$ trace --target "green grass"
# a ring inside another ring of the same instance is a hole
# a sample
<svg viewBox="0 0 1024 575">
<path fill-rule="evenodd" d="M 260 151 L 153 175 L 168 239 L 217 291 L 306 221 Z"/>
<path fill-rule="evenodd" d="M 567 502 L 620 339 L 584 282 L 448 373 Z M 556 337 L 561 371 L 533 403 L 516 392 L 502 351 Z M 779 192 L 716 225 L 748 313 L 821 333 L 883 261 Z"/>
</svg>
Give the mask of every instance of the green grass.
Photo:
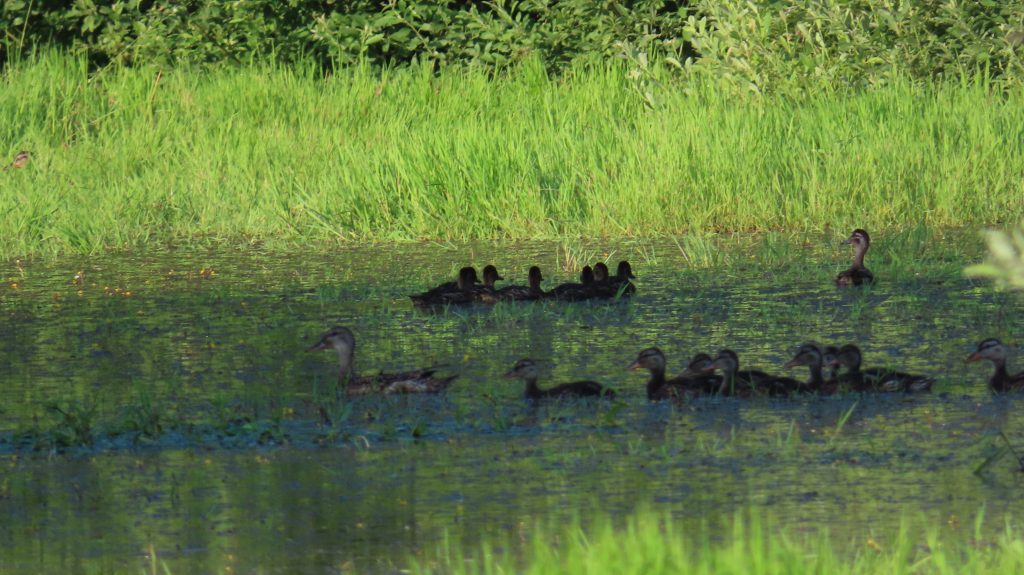
<svg viewBox="0 0 1024 575">
<path fill-rule="evenodd" d="M 725 536 L 711 540 L 706 524 L 695 534 L 666 514 L 642 511 L 627 518 L 620 526 L 606 516 L 583 528 L 578 520 L 564 526 L 518 527 L 516 535 L 522 543 L 485 544 L 466 553 L 459 544 L 446 539 L 431 558 L 415 560 L 412 573 L 482 574 L 486 573 L 635 574 L 687 573 L 698 574 L 818 574 L 841 575 L 866 574 L 955 574 L 964 573 L 1017 574 L 1024 568 L 1024 542 L 1009 523 L 1003 532 L 987 538 L 982 533 L 980 516 L 974 526 L 956 521 L 932 522 L 923 530 L 914 529 L 907 520 L 896 534 L 866 533 L 851 540 L 834 537 L 825 532 L 772 533 L 768 523 L 756 514 L 735 517 Z"/>
<path fill-rule="evenodd" d="M 897 83 L 868 92 L 817 94 L 797 101 L 774 97 L 739 102 L 707 85 L 652 84 L 654 110 L 637 95 L 626 65 L 581 66 L 556 79 L 529 63 L 501 77 L 470 69 L 376 71 L 355 67 L 321 79 L 310 68 L 259 66 L 208 70 L 106 69 L 90 75 L 82 59 L 53 53 L 7 67 L 0 79 L 0 156 L 6 163 L 22 148 L 33 153 L 27 168 L 0 172 L 0 256 L 100 251 L 144 246 L 261 243 L 273 247 L 375 240 L 661 236 L 687 232 L 849 229 L 902 230 L 914 225 L 941 227 L 980 226 L 1024 217 L 1024 93 L 992 93 L 982 81 L 925 85 Z M 712 262 L 715 254 L 696 251 L 694 258 Z M 566 266 L 581 254 L 565 252 Z M 683 245 L 702 246 L 701 235 Z"/>
</svg>

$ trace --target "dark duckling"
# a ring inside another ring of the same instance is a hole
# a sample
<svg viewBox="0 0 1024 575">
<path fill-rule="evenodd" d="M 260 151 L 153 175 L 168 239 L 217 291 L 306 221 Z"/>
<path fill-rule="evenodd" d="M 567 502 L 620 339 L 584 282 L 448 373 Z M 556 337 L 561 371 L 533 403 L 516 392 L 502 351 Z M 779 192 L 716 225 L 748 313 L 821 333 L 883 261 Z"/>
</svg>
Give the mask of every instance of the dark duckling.
<svg viewBox="0 0 1024 575">
<path fill-rule="evenodd" d="M 856 391 L 909 392 L 929 392 L 935 380 L 928 377 L 906 373 L 887 368 L 871 368 L 861 369 L 862 355 L 860 350 L 855 344 L 847 344 L 838 349 L 832 361 L 835 366 L 843 366 L 847 368 L 847 372 L 839 375 L 836 379 L 838 383 Z"/>
<path fill-rule="evenodd" d="M 355 345 L 354 334 L 346 327 L 334 327 L 324 334 L 317 343 L 306 350 L 310 352 L 328 349 L 333 349 L 337 352 L 339 367 L 339 382 L 347 396 L 374 394 L 440 393 L 444 391 L 457 376 L 437 377 L 433 375 L 439 368 L 428 368 L 393 374 L 380 373 L 370 376 L 355 376 L 353 364 Z"/>
<path fill-rule="evenodd" d="M 858 286 L 864 284 L 872 284 L 875 280 L 873 275 L 864 265 L 864 258 L 870 244 L 870 239 L 868 233 L 862 229 L 856 229 L 851 233 L 850 237 L 840 243 L 843 245 L 854 245 L 854 258 L 850 268 L 838 274 L 834 281 L 837 286 Z"/>
<path fill-rule="evenodd" d="M 475 268 L 468 266 L 460 269 L 456 281 L 443 283 L 423 293 L 410 296 L 413 304 L 419 306 L 442 305 L 449 303 L 460 303 L 452 300 L 463 300 L 472 301 L 473 287 L 480 282 Z"/>
<path fill-rule="evenodd" d="M 715 393 L 726 396 L 749 397 L 755 395 L 785 396 L 799 386 L 799 382 L 790 378 L 773 376 L 758 370 L 739 370 L 740 363 L 737 354 L 729 349 L 721 349 L 711 364 L 705 371 L 712 371 L 717 370 L 722 372 L 722 383 Z"/>
<path fill-rule="evenodd" d="M 988 338 L 979 343 L 976 351 L 966 358 L 966 362 L 975 362 L 987 360 L 993 363 L 995 370 L 988 383 L 991 390 L 998 393 L 1024 391 L 1024 371 L 1012 375 L 1008 372 L 1007 361 L 1011 349 L 996 338 Z"/>
<path fill-rule="evenodd" d="M 498 293 L 495 287 L 496 281 L 504 279 L 498 272 L 494 265 L 487 265 L 483 270 L 483 285 L 473 286 L 473 292 L 474 300 L 486 303 L 495 303 L 499 300 Z"/>
<path fill-rule="evenodd" d="M 649 401 L 658 401 L 672 399 L 691 398 L 712 393 L 721 385 L 721 378 L 715 375 L 704 373 L 703 368 L 710 364 L 710 357 L 705 354 L 698 354 L 691 363 L 686 373 L 671 379 L 666 379 L 666 360 L 664 355 L 656 346 L 642 350 L 634 361 L 626 368 L 632 370 L 644 368 L 649 370 L 651 374 L 646 386 L 647 397 Z"/>
<path fill-rule="evenodd" d="M 537 384 L 539 373 L 538 367 L 534 361 L 529 359 L 521 359 L 515 363 L 513 367 L 501 377 L 506 378 L 520 378 L 526 382 L 524 397 L 528 400 L 535 401 L 548 398 L 581 397 L 601 397 L 611 399 L 615 396 L 614 391 L 597 382 L 591 381 L 579 381 L 563 384 L 547 389 L 541 389 Z"/>
<path fill-rule="evenodd" d="M 801 366 L 807 366 L 809 370 L 809 379 L 806 383 L 790 389 L 791 392 L 812 392 L 822 394 L 830 394 L 835 392 L 838 388 L 834 382 L 826 385 L 823 375 L 824 360 L 822 350 L 814 343 L 805 343 L 800 346 L 792 359 L 785 364 L 783 368 L 790 369 Z"/>
<path fill-rule="evenodd" d="M 625 297 L 630 295 L 636 291 L 635 285 L 631 281 L 635 276 L 628 261 L 623 260 L 619 262 L 615 276 L 607 277 L 607 267 L 600 263 L 595 266 L 595 283 L 594 285 L 595 297 L 613 298 L 618 297 Z M 598 271 L 599 266 L 602 270 Z"/>
<path fill-rule="evenodd" d="M 580 283 L 567 283 L 561 284 L 552 289 L 547 293 L 548 297 L 555 299 L 567 301 L 579 301 L 589 299 L 595 297 L 594 283 L 594 273 L 590 266 L 585 266 L 581 272 Z"/>
<path fill-rule="evenodd" d="M 496 291 L 497 295 L 500 300 L 535 300 L 545 297 L 545 292 L 541 289 L 540 284 L 544 279 L 538 266 L 532 266 L 529 270 L 528 276 L 529 286 L 507 286 Z"/>
</svg>

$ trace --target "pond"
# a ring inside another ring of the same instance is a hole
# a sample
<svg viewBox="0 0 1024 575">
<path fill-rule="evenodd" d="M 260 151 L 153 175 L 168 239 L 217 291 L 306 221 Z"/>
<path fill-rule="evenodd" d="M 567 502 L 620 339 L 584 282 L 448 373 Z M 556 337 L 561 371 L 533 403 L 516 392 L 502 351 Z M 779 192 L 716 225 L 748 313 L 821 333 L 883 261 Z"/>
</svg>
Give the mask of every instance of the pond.
<svg viewBox="0 0 1024 575">
<path fill-rule="evenodd" d="M 991 366 L 963 363 L 981 338 L 1023 342 L 1022 297 L 961 278 L 959 269 L 983 253 L 975 235 L 913 231 L 891 237 L 867 259 L 880 282 L 869 290 L 837 290 L 830 280 L 849 258 L 832 235 L 798 237 L 770 234 L 657 241 L 366 245 L 296 253 L 266 253 L 256 248 L 7 261 L 0 271 L 0 570 L 7 572 L 139 572 L 154 554 L 173 572 L 393 572 L 452 536 L 471 546 L 484 537 L 523 541 L 538 521 L 599 511 L 626 513 L 641 505 L 669 511 L 686 524 L 716 529 L 749 507 L 766 508 L 780 528 L 823 529 L 857 539 L 894 530 L 909 511 L 973 532 L 973 518 L 985 508 L 984 529 L 999 530 L 1006 515 L 1024 512 L 1019 494 L 1024 478 L 1010 457 L 974 473 L 1005 441 L 1024 446 L 1024 421 L 1013 397 L 993 397 L 984 386 Z M 711 397 L 682 404 L 649 404 L 644 397 L 645 374 L 624 369 L 644 347 L 659 345 L 676 373 L 696 351 L 737 350 L 744 365 L 803 378 L 807 373 L 782 369 L 797 345 L 805 341 L 860 344 L 867 365 L 891 365 L 937 378 L 932 394 L 741 400 Z M 619 302 L 523 302 L 431 312 L 414 309 L 406 296 L 452 276 L 461 265 L 495 263 L 509 282 L 524 283 L 528 265 L 541 265 L 549 286 L 572 279 L 581 263 L 629 258 L 638 277 L 636 296 Z M 335 362 L 332 354 L 304 352 L 331 325 L 350 326 L 358 339 L 356 369 L 363 372 L 440 365 L 460 376 L 444 396 L 335 399 Z M 597 379 L 619 392 L 617 401 L 566 401 L 531 407 L 522 400 L 522 382 L 499 378 L 522 356 L 542 360 L 542 386 L 577 379 Z"/>
</svg>

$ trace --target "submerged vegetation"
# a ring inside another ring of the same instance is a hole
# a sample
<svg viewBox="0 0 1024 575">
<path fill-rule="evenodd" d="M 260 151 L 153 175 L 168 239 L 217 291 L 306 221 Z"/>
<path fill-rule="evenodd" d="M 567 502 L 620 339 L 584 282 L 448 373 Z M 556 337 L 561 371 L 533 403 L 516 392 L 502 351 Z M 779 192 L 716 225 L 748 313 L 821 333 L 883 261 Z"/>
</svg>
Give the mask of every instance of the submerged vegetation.
<svg viewBox="0 0 1024 575">
<path fill-rule="evenodd" d="M 356 65 L 322 78 L 313 66 L 284 68 L 260 64 L 198 73 L 149 67 L 107 69 L 91 76 L 86 60 L 52 53 L 8 67 L 0 81 L 0 138 L 10 159 L 22 148 L 33 153 L 24 167 L 0 172 L 0 255 L 97 251 L 159 245 L 266 242 L 275 246 L 360 240 L 650 236 L 735 230 L 815 231 L 830 226 L 885 231 L 917 223 L 940 227 L 990 224 L 1023 218 L 1021 167 L 1024 163 L 1024 92 L 995 92 L 983 76 L 920 84 L 904 81 L 856 94 L 821 91 L 796 100 L 772 95 L 756 101 L 738 100 L 709 81 L 680 88 L 652 64 L 639 79 L 625 63 L 578 65 L 556 79 L 534 60 L 497 77 L 478 69 L 413 67 L 379 72 Z"/>
<path fill-rule="evenodd" d="M 446 538 L 430 559 L 415 563 L 413 573 L 480 574 L 490 573 L 639 574 L 711 573 L 720 574 L 829 574 L 840 575 L 871 574 L 951 574 L 964 573 L 1017 574 L 1024 568 L 1024 548 L 1017 525 L 1007 522 L 1003 532 L 988 536 L 981 531 L 981 513 L 973 525 L 946 518 L 947 526 L 937 527 L 935 522 L 905 520 L 897 533 L 867 532 L 852 540 L 840 538 L 824 529 L 773 532 L 768 521 L 756 513 L 736 514 L 726 536 L 710 538 L 706 524 L 693 529 L 667 514 L 641 510 L 618 522 L 600 515 L 587 526 L 577 520 L 566 524 L 549 524 L 520 530 L 523 541 L 488 542 L 471 551 Z"/>
</svg>

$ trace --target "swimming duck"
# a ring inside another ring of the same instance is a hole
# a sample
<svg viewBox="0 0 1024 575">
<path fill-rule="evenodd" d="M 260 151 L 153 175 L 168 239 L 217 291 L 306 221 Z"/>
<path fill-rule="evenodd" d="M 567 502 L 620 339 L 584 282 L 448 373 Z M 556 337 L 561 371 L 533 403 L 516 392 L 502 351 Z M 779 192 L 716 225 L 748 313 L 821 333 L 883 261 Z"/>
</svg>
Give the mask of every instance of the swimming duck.
<svg viewBox="0 0 1024 575">
<path fill-rule="evenodd" d="M 822 394 L 832 394 L 839 388 L 833 381 L 827 386 L 823 376 L 823 355 L 821 349 L 814 343 L 805 343 L 800 346 L 792 359 L 785 364 L 783 368 L 790 369 L 800 366 L 807 366 L 809 370 L 809 379 L 805 384 L 801 384 L 794 388 L 790 387 L 790 391 L 801 392 L 812 392 Z"/>
<path fill-rule="evenodd" d="M 851 234 L 849 238 L 840 243 L 843 245 L 854 245 L 854 258 L 850 268 L 838 274 L 834 281 L 837 286 L 861 285 L 865 283 L 869 284 L 874 283 L 874 276 L 864 265 L 864 257 L 870 245 L 870 239 L 867 232 L 862 229 L 856 229 Z"/>
<path fill-rule="evenodd" d="M 498 293 L 495 287 L 496 281 L 504 279 L 498 272 L 494 265 L 487 265 L 483 270 L 483 285 L 473 286 L 473 300 L 487 303 L 495 303 L 499 300 Z"/>
<path fill-rule="evenodd" d="M 458 300 L 471 301 L 474 285 L 480 283 L 475 267 L 468 266 L 460 269 L 456 281 L 443 283 L 423 293 L 410 296 L 413 304 L 419 306 L 442 305 L 449 303 L 466 303 Z"/>
<path fill-rule="evenodd" d="M 664 354 L 656 346 L 642 350 L 636 360 L 626 367 L 632 370 L 644 368 L 649 370 L 651 374 L 646 386 L 647 397 L 649 401 L 694 397 L 711 393 L 721 386 L 721 377 L 711 374 L 705 373 L 703 369 L 710 363 L 710 357 L 705 354 L 698 354 L 691 363 L 686 373 L 668 380 L 665 375 L 666 367 L 666 360 Z"/>
<path fill-rule="evenodd" d="M 721 385 L 715 392 L 720 395 L 727 396 L 749 397 L 753 395 L 763 395 L 782 396 L 787 395 L 793 390 L 799 387 L 799 382 L 790 378 L 774 376 L 758 370 L 739 370 L 739 362 L 738 355 L 730 349 L 722 349 L 718 354 L 706 371 L 720 370 L 723 374 Z"/>
<path fill-rule="evenodd" d="M 855 344 L 848 344 L 839 348 L 832 360 L 833 365 L 846 367 L 848 371 L 837 376 L 837 382 L 856 391 L 911 392 L 924 392 L 930 390 L 934 382 L 930 377 L 910 374 L 886 368 L 871 368 L 861 369 L 862 355 L 860 350 Z"/>
<path fill-rule="evenodd" d="M 589 299 L 595 297 L 594 282 L 594 272 L 590 266 L 585 266 L 581 272 L 580 283 L 565 283 L 559 285 L 547 292 L 547 296 L 556 299 L 567 301 L 579 301 Z"/>
<path fill-rule="evenodd" d="M 594 287 L 595 297 L 613 298 L 618 297 L 625 297 L 637 291 L 634 285 L 630 280 L 635 278 L 630 265 L 627 261 L 624 260 L 619 262 L 615 276 L 607 277 L 608 270 L 606 266 L 600 263 L 595 266 L 595 282 Z M 598 270 L 599 267 L 604 269 Z"/>
<path fill-rule="evenodd" d="M 434 374 L 438 368 L 429 368 L 394 374 L 379 373 L 371 376 L 355 376 L 353 366 L 355 343 L 354 333 L 346 327 L 334 327 L 322 335 L 317 343 L 307 349 L 308 352 L 330 349 L 334 349 L 337 353 L 339 365 L 339 382 L 348 396 L 376 394 L 441 393 L 459 376 L 435 377 Z"/>
<path fill-rule="evenodd" d="M 976 351 L 966 358 L 966 362 L 975 362 L 983 360 L 991 361 L 995 367 L 995 371 L 989 380 L 989 386 L 995 393 L 1024 391 L 1024 371 L 1011 375 L 1007 368 L 1007 359 L 1010 353 L 1011 349 L 996 338 L 988 338 L 979 343 Z"/>
<path fill-rule="evenodd" d="M 532 300 L 539 299 L 545 296 L 545 292 L 541 289 L 540 284 L 544 279 L 538 266 L 533 266 L 529 268 L 528 276 L 529 286 L 507 286 L 497 290 L 497 295 L 500 300 Z"/>
<path fill-rule="evenodd" d="M 563 384 L 547 389 L 540 389 L 537 383 L 539 371 L 535 361 L 528 359 L 521 359 L 515 363 L 511 369 L 501 377 L 506 378 L 520 378 L 526 382 L 524 397 L 528 400 L 535 401 L 547 398 L 572 397 L 601 397 L 611 399 L 615 397 L 614 391 L 594 381 L 579 381 Z"/>
</svg>

